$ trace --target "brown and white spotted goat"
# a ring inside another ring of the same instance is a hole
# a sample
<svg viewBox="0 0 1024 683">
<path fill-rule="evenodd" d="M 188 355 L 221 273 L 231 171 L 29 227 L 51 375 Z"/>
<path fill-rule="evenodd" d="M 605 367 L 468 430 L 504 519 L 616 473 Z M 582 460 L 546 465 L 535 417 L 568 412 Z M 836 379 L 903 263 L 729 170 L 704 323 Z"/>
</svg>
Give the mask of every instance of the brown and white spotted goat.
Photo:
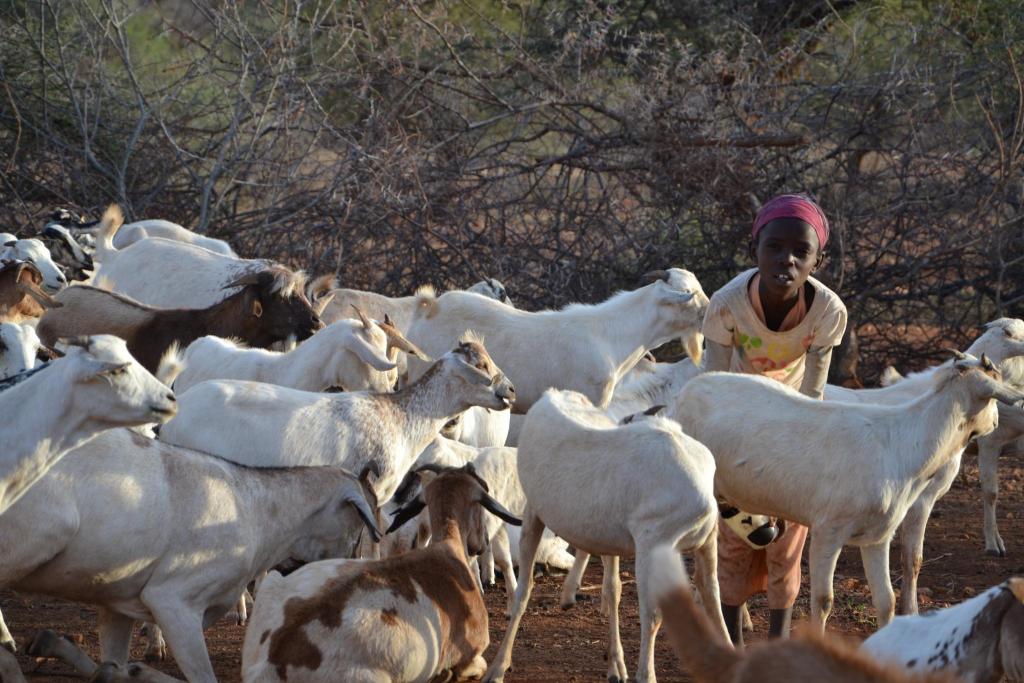
<svg viewBox="0 0 1024 683">
<path fill-rule="evenodd" d="M 467 556 L 481 553 L 487 541 L 481 507 L 512 524 L 522 523 L 489 495 L 487 484 L 476 474 L 471 464 L 459 469 L 445 468 L 409 503 L 397 511 L 390 532 L 416 516 L 425 507 L 430 512 L 432 545 L 383 560 L 329 560 L 310 564 L 285 578 L 272 571 L 261 585 L 243 647 L 243 680 L 247 683 L 279 681 L 346 681 L 350 683 L 425 683 L 444 673 L 453 681 L 481 675 L 486 667 L 482 654 L 489 644 L 487 611 L 469 567 Z"/>
</svg>

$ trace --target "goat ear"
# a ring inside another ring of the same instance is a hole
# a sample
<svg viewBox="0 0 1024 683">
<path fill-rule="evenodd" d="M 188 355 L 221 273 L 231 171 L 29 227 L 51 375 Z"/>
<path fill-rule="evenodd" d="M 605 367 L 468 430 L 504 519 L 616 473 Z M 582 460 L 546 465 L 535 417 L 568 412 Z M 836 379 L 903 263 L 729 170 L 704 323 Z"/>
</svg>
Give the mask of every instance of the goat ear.
<svg viewBox="0 0 1024 683">
<path fill-rule="evenodd" d="M 416 517 L 426 507 L 426 503 L 422 499 L 421 495 L 418 496 L 402 507 L 395 511 L 393 520 L 386 533 L 392 533 L 410 520 Z"/>
<path fill-rule="evenodd" d="M 1021 602 L 1024 603 L 1024 578 L 1018 577 L 1014 577 L 1008 580 L 1008 587 L 1013 595 Z"/>
<path fill-rule="evenodd" d="M 639 278 L 639 286 L 645 286 L 660 280 L 667 281 L 669 276 L 668 272 L 665 270 L 654 270 L 656 271 L 651 271 L 644 274 Z"/>
<path fill-rule="evenodd" d="M 258 298 L 253 298 L 251 312 L 254 317 L 260 318 L 263 312 L 263 308 L 262 304 Z"/>
<path fill-rule="evenodd" d="M 351 350 L 358 356 L 360 360 L 378 371 L 389 371 L 394 369 L 398 366 L 389 360 L 378 350 L 356 335 L 350 335 L 350 339 L 352 344 Z"/>
<path fill-rule="evenodd" d="M 479 501 L 482 507 L 507 523 L 517 526 L 522 526 L 522 520 L 517 517 L 489 495 L 484 492 Z"/>
<path fill-rule="evenodd" d="M 394 324 L 392 319 L 388 313 L 385 313 L 384 320 L 385 324 L 393 326 Z"/>
</svg>

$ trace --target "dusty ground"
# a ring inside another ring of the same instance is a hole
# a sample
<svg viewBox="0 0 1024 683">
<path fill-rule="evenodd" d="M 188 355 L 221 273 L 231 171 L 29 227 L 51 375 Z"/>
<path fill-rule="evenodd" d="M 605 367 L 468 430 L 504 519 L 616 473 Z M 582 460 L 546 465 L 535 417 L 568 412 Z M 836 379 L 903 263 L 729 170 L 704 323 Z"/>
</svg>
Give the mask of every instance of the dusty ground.
<svg viewBox="0 0 1024 683">
<path fill-rule="evenodd" d="M 1020 521 L 1024 516 L 1024 457 L 1016 456 L 1002 460 L 1000 526 L 1010 556 L 1000 559 L 984 556 L 976 459 L 969 457 L 965 466 L 966 482 L 960 480 L 938 505 L 928 528 L 925 549 L 925 564 L 921 575 L 922 609 L 946 606 L 1015 574 L 1024 575 L 1024 531 Z M 592 562 L 584 582 L 584 592 L 594 598 L 565 613 L 556 604 L 561 577 L 540 578 L 513 653 L 513 669 L 505 681 L 540 683 L 605 680 L 606 621 L 599 613 L 600 562 Z M 98 657 L 94 610 L 88 607 L 2 591 L 0 601 L 6 620 L 21 645 L 36 629 L 51 628 L 62 632 L 84 634 L 84 645 L 92 657 Z M 872 610 L 857 551 L 849 548 L 842 554 L 836 576 L 836 609 L 829 624 L 830 632 L 860 639 L 872 630 Z M 222 622 L 207 632 L 207 642 L 220 682 L 239 681 L 240 651 L 244 628 Z M 629 672 L 635 674 L 639 632 L 635 586 L 629 561 L 623 563 L 622 635 Z M 18 659 L 32 681 L 70 681 L 66 667 L 51 661 L 37 663 L 22 655 Z M 500 588 L 488 594 L 492 645 L 486 656 L 490 659 L 505 629 L 504 595 Z M 659 640 L 656 656 L 658 680 L 668 683 L 688 680 L 672 652 Z M 755 602 L 752 611 L 759 638 L 766 628 L 765 604 Z M 806 565 L 805 584 L 795 621 L 807 620 Z M 892 562 L 894 585 L 899 589 L 899 563 L 895 555 Z M 161 667 L 169 673 L 179 674 L 173 663 Z M 141 657 L 141 648 L 135 647 L 132 656 Z"/>
</svg>

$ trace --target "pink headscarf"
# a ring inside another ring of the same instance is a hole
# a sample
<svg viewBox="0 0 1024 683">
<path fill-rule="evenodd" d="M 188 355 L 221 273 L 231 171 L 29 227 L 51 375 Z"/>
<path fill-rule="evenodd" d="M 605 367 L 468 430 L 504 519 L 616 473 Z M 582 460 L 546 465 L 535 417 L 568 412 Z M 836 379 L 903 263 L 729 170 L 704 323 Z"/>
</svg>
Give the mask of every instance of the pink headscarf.
<svg viewBox="0 0 1024 683">
<path fill-rule="evenodd" d="M 807 196 L 796 194 L 786 194 L 775 197 L 764 204 L 759 211 L 755 219 L 752 231 L 752 238 L 756 240 L 758 234 L 763 227 L 771 221 L 780 218 L 795 218 L 805 221 L 813 228 L 819 240 L 819 247 L 823 251 L 830 234 L 829 223 L 821 208 Z"/>
</svg>

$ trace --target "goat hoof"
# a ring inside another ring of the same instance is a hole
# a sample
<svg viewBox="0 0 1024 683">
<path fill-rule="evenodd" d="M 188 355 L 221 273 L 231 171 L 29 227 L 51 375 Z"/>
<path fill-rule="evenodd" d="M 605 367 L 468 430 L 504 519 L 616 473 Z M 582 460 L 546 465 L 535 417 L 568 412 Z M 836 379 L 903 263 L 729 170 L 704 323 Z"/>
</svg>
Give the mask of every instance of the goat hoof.
<svg viewBox="0 0 1024 683">
<path fill-rule="evenodd" d="M 1001 558 L 1006 556 L 1005 550 L 997 549 L 986 549 L 985 554 L 992 557 L 999 557 Z"/>
</svg>

